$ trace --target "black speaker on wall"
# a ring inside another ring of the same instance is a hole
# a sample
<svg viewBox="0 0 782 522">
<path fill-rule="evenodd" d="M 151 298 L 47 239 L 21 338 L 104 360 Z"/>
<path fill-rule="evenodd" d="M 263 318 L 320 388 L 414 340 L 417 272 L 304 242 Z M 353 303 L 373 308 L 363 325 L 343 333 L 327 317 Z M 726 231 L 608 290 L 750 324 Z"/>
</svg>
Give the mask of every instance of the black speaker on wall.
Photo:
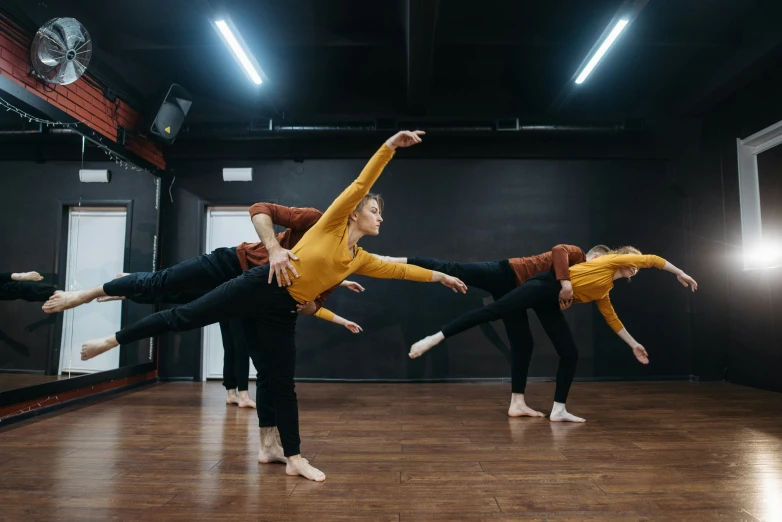
<svg viewBox="0 0 782 522">
<path fill-rule="evenodd" d="M 159 137 L 167 144 L 172 144 L 181 129 L 185 118 L 192 104 L 192 99 L 188 92 L 183 88 L 176 84 L 172 84 L 168 91 L 165 98 L 160 107 L 150 129 L 151 133 Z"/>
</svg>

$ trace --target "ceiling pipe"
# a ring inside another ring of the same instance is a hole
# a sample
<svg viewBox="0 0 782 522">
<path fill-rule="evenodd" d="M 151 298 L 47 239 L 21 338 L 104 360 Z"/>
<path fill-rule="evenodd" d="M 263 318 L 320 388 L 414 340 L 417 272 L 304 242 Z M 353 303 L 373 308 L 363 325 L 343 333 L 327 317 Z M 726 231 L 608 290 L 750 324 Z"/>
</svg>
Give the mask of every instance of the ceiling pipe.
<svg viewBox="0 0 782 522">
<path fill-rule="evenodd" d="M 273 120 L 255 120 L 245 124 L 198 124 L 187 126 L 181 134 L 183 139 L 209 138 L 214 139 L 268 139 L 293 134 L 372 134 L 380 132 L 393 132 L 401 128 L 418 129 L 433 133 L 454 134 L 482 133 L 567 134 L 617 134 L 630 130 L 640 130 L 639 126 L 628 126 L 623 123 L 607 124 L 603 125 L 579 124 L 521 125 L 518 119 L 486 120 L 473 123 L 459 123 L 414 121 L 386 120 L 381 123 L 374 121 L 338 123 L 303 123 L 284 122 L 278 123 Z"/>
</svg>

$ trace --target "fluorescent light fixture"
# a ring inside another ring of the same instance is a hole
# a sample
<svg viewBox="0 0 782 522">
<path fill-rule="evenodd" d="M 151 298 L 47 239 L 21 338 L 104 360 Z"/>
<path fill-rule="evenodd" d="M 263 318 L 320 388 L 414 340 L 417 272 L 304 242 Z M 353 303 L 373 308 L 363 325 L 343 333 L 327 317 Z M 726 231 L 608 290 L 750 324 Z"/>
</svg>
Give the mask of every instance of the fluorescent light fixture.
<svg viewBox="0 0 782 522">
<path fill-rule="evenodd" d="M 106 183 L 110 182 L 110 171 L 106 170 L 80 169 L 79 172 L 79 178 L 81 182 L 88 183 L 99 182 Z"/>
<path fill-rule="evenodd" d="M 253 168 L 223 168 L 223 177 L 224 181 L 228 182 L 237 181 L 242 181 L 247 182 L 252 181 Z"/>
<path fill-rule="evenodd" d="M 580 84 L 584 82 L 597 64 L 602 58 L 628 23 L 629 23 L 629 20 L 623 19 L 618 21 L 616 25 L 594 55 L 589 61 L 587 65 L 575 81 L 576 84 Z"/>
<path fill-rule="evenodd" d="M 217 20 L 215 23 L 226 42 L 253 82 L 258 85 L 262 84 L 262 79 L 251 62 L 250 57 L 250 52 L 243 47 L 235 36 L 228 24 L 225 20 Z"/>
</svg>

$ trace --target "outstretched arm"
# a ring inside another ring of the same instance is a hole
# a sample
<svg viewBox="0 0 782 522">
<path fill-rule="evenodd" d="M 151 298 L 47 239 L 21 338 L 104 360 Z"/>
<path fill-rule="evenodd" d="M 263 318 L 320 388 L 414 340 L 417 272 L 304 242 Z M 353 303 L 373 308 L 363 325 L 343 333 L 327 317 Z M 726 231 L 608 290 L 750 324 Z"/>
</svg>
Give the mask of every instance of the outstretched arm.
<svg viewBox="0 0 782 522">
<path fill-rule="evenodd" d="M 380 260 L 388 263 L 392 263 L 407 264 L 408 258 L 406 257 L 397 257 L 383 256 L 375 254 L 371 254 L 375 257 Z"/>
<path fill-rule="evenodd" d="M 599 310 L 604 317 L 607 323 L 618 336 L 631 347 L 636 358 L 643 364 L 648 364 L 649 361 L 647 353 L 643 346 L 632 337 L 619 319 L 611 303 L 608 294 L 595 302 Z"/>
<path fill-rule="evenodd" d="M 685 287 L 690 287 L 692 292 L 697 290 L 698 286 L 697 282 L 691 277 L 678 268 L 668 261 L 666 261 L 663 269 L 676 275 L 679 282 Z"/>
<path fill-rule="evenodd" d="M 467 287 L 461 280 L 443 273 L 426 269 L 413 265 L 386 262 L 371 254 L 363 250 L 359 249 L 356 257 L 361 262 L 355 273 L 372 277 L 386 279 L 401 279 L 420 282 L 438 282 L 450 288 L 455 292 L 466 293 Z"/>
</svg>

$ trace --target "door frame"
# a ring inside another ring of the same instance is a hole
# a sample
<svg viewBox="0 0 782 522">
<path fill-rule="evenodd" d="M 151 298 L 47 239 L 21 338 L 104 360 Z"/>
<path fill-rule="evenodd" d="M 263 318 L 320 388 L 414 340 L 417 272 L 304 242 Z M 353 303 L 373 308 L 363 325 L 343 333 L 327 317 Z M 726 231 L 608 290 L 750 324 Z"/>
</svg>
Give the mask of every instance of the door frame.
<svg viewBox="0 0 782 522">
<path fill-rule="evenodd" d="M 58 200 L 59 209 L 57 230 L 59 230 L 55 247 L 54 266 L 54 272 L 58 288 L 66 288 L 67 278 L 69 217 L 70 207 L 97 207 L 124 208 L 126 212 L 125 246 L 123 260 L 123 271 L 128 269 L 130 262 L 132 234 L 133 210 L 133 200 L 94 200 Z M 50 346 L 45 375 L 56 375 L 59 370 L 64 314 L 60 313 L 56 315 L 55 327 L 50 330 Z M 127 326 L 127 301 L 122 301 L 121 316 L 121 327 Z M 123 367 L 127 360 L 126 347 L 120 346 L 119 368 Z"/>
<path fill-rule="evenodd" d="M 199 198 L 197 203 L 199 215 L 198 226 L 198 255 L 204 254 L 206 247 L 207 219 L 208 207 L 250 207 L 254 204 L 260 201 L 267 203 L 277 204 L 277 200 L 254 199 L 249 201 L 241 199 L 222 199 L 208 200 Z M 200 337 L 197 348 L 194 352 L 194 367 L 196 370 L 193 380 L 201 383 L 204 379 L 204 329 L 200 328 Z"/>
</svg>

